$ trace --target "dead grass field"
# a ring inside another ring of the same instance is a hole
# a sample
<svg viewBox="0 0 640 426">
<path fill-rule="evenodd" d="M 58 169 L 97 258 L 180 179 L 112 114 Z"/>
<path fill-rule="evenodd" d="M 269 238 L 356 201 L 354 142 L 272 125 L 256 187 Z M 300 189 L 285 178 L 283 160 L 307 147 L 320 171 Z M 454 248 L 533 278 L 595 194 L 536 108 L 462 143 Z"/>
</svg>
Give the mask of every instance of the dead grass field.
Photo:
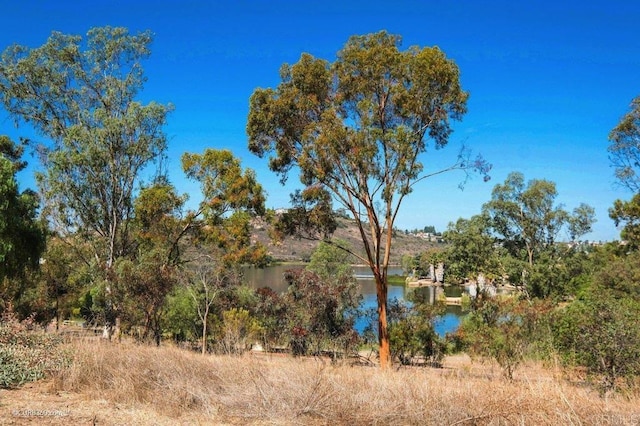
<svg viewBox="0 0 640 426">
<path fill-rule="evenodd" d="M 517 371 L 514 382 L 503 380 L 496 365 L 473 363 L 465 356 L 449 357 L 442 369 L 422 368 L 400 368 L 385 372 L 373 367 L 338 365 L 319 359 L 295 359 L 284 356 L 248 354 L 242 357 L 206 356 L 167 346 L 158 348 L 126 343 L 116 344 L 92 340 L 70 342 L 74 363 L 52 379 L 27 385 L 19 390 L 0 390 L 0 424 L 67 425 L 172 425 L 176 424 L 229 425 L 506 425 L 628 425 L 640 423 L 640 396 L 629 394 L 601 398 L 595 390 L 566 380 L 559 372 L 536 364 L 525 365 Z"/>
</svg>

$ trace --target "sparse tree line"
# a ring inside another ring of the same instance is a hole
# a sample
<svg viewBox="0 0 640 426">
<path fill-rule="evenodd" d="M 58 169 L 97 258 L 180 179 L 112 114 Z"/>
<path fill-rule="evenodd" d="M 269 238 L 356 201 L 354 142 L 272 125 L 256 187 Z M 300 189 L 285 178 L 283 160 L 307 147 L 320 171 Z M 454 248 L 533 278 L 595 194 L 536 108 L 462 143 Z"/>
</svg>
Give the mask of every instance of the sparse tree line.
<svg viewBox="0 0 640 426">
<path fill-rule="evenodd" d="M 640 364 L 636 355 L 640 349 L 640 329 L 634 322 L 640 313 L 640 271 L 639 254 L 633 231 L 636 218 L 633 205 L 636 196 L 630 202 L 616 201 L 608 213 L 618 223 L 626 223 L 621 235 L 626 239 L 599 245 L 578 244 L 579 238 L 589 231 L 594 219 L 594 209 L 583 203 L 570 212 L 555 203 L 556 194 L 555 185 L 550 181 L 532 180 L 526 183 L 521 173 L 511 173 L 504 183 L 495 186 L 490 200 L 483 207 L 481 213 L 468 219 L 457 219 L 443 234 L 447 246 L 403 258 L 403 268 L 424 275 L 431 264 L 445 263 L 445 283 L 477 286 L 476 297 L 467 298 L 468 313 L 457 332 L 447 337 L 448 350 L 462 350 L 476 356 L 493 358 L 503 367 L 505 376 L 512 378 L 517 367 L 528 359 L 562 364 L 570 368 L 584 368 L 586 376 L 604 392 L 626 386 L 637 386 Z"/>
<path fill-rule="evenodd" d="M 497 359 L 509 377 L 526 356 L 561 358 L 567 365 L 584 366 L 603 381 L 605 389 L 615 388 L 622 378 L 635 378 L 640 368 L 632 355 L 640 350 L 640 331 L 630 322 L 640 314 L 638 270 L 638 226 L 640 195 L 614 204 L 609 215 L 621 227 L 624 242 L 585 249 L 575 242 L 592 228 L 594 209 L 583 203 L 570 212 L 557 204 L 555 183 L 542 179 L 526 180 L 516 172 L 496 187 L 479 215 L 452 223 L 444 233 L 445 247 L 404 260 L 404 267 L 416 270 L 444 261 L 447 282 L 456 283 L 482 275 L 492 282 L 516 286 L 516 296 L 493 299 L 482 293 L 470 302 L 471 311 L 458 333 L 443 340 L 437 336 L 432 325 L 443 306 L 430 304 L 419 290 L 408 304 L 387 300 L 388 270 L 395 219 L 403 200 L 420 180 L 448 171 L 478 172 L 487 180 L 490 165 L 464 148 L 451 166 L 430 170 L 422 161 L 426 149 L 445 147 L 452 131 L 450 122 L 464 116 L 468 94 L 460 87 L 458 66 L 436 47 L 399 50 L 400 38 L 383 32 L 350 38 L 333 64 L 304 53 L 295 65 L 284 64 L 278 88 L 257 89 L 251 97 L 247 129 L 249 149 L 260 157 L 269 156 L 269 167 L 285 181 L 292 170 L 299 171 L 303 189 L 292 195 L 292 207 L 280 215 L 266 214 L 264 192 L 253 171 L 243 167 L 230 151 L 210 149 L 181 156 L 184 175 L 200 185 L 202 203 L 188 210 L 185 196 L 170 182 L 163 165 L 168 145 L 163 130 L 173 106 L 137 101 L 145 80 L 141 62 L 150 55 L 151 33 L 130 34 L 126 29 L 108 27 L 91 29 L 85 38 L 55 33 L 38 49 L 15 45 L 5 49 L 0 59 L 0 102 L 17 124 L 31 126 L 38 139 L 0 139 L 0 310 L 43 323 L 77 316 L 103 328 L 108 338 L 124 333 L 158 344 L 167 337 L 206 352 L 241 353 L 257 341 L 271 349 L 286 348 L 296 354 L 352 354 L 363 341 L 354 328 L 356 318 L 363 315 L 350 263 L 368 264 L 376 281 L 377 305 L 364 338 L 377 341 L 381 366 L 422 361 L 436 365 L 446 351 L 460 349 Z M 269 260 L 265 247 L 252 240 L 250 222 L 256 216 L 268 216 L 274 239 L 286 235 L 323 240 L 306 269 L 287 272 L 288 291 L 283 294 L 242 285 L 242 265 L 264 266 Z M 611 134 L 610 154 L 620 183 L 637 194 L 640 121 L 638 100 Z M 16 174 L 26 166 L 21 157 L 26 146 L 36 152 L 41 166 L 36 173 L 38 189 L 19 192 Z M 330 239 L 338 217 L 349 217 L 358 226 L 364 250 L 353 250 L 344 242 Z"/>
</svg>

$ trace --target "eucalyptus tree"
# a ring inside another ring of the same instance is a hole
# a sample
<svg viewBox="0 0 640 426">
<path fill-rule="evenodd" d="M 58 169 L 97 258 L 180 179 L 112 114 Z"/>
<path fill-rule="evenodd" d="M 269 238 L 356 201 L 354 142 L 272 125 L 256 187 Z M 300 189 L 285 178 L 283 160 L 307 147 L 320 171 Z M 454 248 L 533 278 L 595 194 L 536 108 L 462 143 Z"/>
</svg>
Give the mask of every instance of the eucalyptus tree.
<svg viewBox="0 0 640 426">
<path fill-rule="evenodd" d="M 499 242 L 509 252 L 512 257 L 523 262 L 526 266 L 520 269 L 523 277 L 522 284 L 526 286 L 525 276 L 532 273 L 536 264 L 543 254 L 547 255 L 554 250 L 561 230 L 567 230 L 571 239 L 574 240 L 590 231 L 595 219 L 594 208 L 583 203 L 570 213 L 556 203 L 557 192 L 555 183 L 547 180 L 534 179 L 525 183 L 524 176 L 517 171 L 509 174 L 504 183 L 495 186 L 492 193 L 492 199 L 483 206 L 483 212 L 489 218 L 491 227 Z"/>
<path fill-rule="evenodd" d="M 640 128 L 640 96 L 632 100 L 630 111 L 622 117 L 620 121 L 609 135 L 610 144 L 608 149 L 611 163 L 615 169 L 615 173 L 618 183 L 630 190 L 634 195 L 630 201 L 615 200 L 613 207 L 608 211 L 617 226 L 623 224 L 624 226 L 621 232 L 621 238 L 627 241 L 634 250 L 640 246 Z"/>
<path fill-rule="evenodd" d="M 445 254 L 447 269 L 447 274 L 455 280 L 462 281 L 466 278 L 475 278 L 481 273 L 490 278 L 495 278 L 501 275 L 497 251 L 495 245 L 495 237 L 492 235 L 488 215 L 479 214 L 467 219 L 460 218 L 454 223 L 450 223 L 443 236 L 448 245 Z"/>
<path fill-rule="evenodd" d="M 609 215 L 611 219 L 613 219 L 616 226 L 623 225 L 620 236 L 621 236 L 622 240 L 626 241 L 629 248 L 636 250 L 640 248 L 640 192 L 632 197 L 630 201 L 615 200 L 614 204 L 609 210 Z"/>
<path fill-rule="evenodd" d="M 630 111 L 622 117 L 620 121 L 609 134 L 609 138 L 610 144 L 608 148 L 610 161 L 615 170 L 615 175 L 619 183 L 634 193 L 640 193 L 640 96 L 632 100 L 630 107 Z"/>
<path fill-rule="evenodd" d="M 95 263 L 103 272 L 107 295 L 112 292 L 109 280 L 115 260 L 126 255 L 130 249 L 130 225 L 136 188 L 144 172 L 152 173 L 149 167 L 160 162 L 166 152 L 166 138 L 162 129 L 171 106 L 151 102 L 146 105 L 135 99 L 146 81 L 141 62 L 149 56 L 152 36 L 148 31 L 133 35 L 124 28 L 103 27 L 91 29 L 84 40 L 79 36 L 53 32 L 46 43 L 36 49 L 14 44 L 4 51 L 0 60 L 0 97 L 5 108 L 15 120 L 32 126 L 45 141 L 41 143 L 31 142 L 37 146 L 45 170 L 37 176 L 45 202 L 44 212 L 59 235 L 81 235 L 93 246 L 93 259 L 84 259 L 89 263 Z M 112 320 L 118 317 L 118 307 L 113 305 Z"/>
<path fill-rule="evenodd" d="M 266 259 L 266 249 L 251 240 L 251 220 L 256 216 L 265 214 L 265 195 L 262 187 L 258 182 L 254 171 L 250 169 L 243 169 L 239 160 L 228 150 L 206 149 L 202 154 L 186 153 L 182 155 L 182 168 L 188 178 L 200 184 L 203 197 L 196 210 L 189 212 L 187 220 L 191 228 L 197 228 L 196 235 L 222 249 L 219 256 L 223 262 L 260 264 Z"/>
<path fill-rule="evenodd" d="M 470 162 L 462 154 L 452 166 L 425 172 L 423 161 L 430 140 L 434 149 L 445 147 L 452 131 L 451 121 L 461 119 L 465 112 L 468 95 L 461 87 L 458 66 L 437 47 L 412 47 L 405 51 L 400 51 L 400 37 L 383 32 L 351 37 L 332 63 L 305 53 L 295 65 L 282 65 L 280 72 L 282 81 L 277 88 L 256 89 L 251 97 L 247 128 L 250 150 L 261 157 L 270 155 L 270 168 L 281 176 L 283 182 L 295 165 L 304 189 L 294 197 L 295 206 L 283 217 L 286 231 L 306 236 L 327 237 L 336 227 L 331 210 L 333 201 L 337 201 L 356 221 L 366 254 L 358 258 L 370 267 L 375 278 L 378 302 L 380 361 L 383 367 L 390 365 L 389 336 L 387 326 L 387 277 L 394 223 L 404 198 L 410 194 L 416 182 L 447 170 L 476 168 L 486 173 L 489 167 L 480 159 Z"/>
</svg>

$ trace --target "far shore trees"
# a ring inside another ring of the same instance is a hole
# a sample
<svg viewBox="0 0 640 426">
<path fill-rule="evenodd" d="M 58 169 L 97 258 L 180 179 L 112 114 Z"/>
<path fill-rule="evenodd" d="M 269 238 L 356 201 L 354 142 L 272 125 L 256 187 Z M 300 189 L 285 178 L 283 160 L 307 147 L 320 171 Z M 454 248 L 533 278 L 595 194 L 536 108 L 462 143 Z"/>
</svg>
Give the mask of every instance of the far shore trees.
<svg viewBox="0 0 640 426">
<path fill-rule="evenodd" d="M 545 255 L 547 264 L 552 264 L 558 236 L 563 229 L 569 233 L 570 239 L 574 240 L 590 231 L 595 219 L 595 212 L 593 208 L 583 203 L 570 213 L 561 206 L 555 204 L 557 193 L 555 183 L 547 180 L 534 179 L 525 183 L 524 176 L 518 172 L 511 172 L 504 183 L 495 186 L 492 193 L 492 199 L 483 206 L 483 211 L 487 215 L 492 230 L 498 241 L 520 265 L 513 269 L 510 277 L 512 282 L 522 285 L 522 289 L 531 296 L 540 297 L 548 297 L 552 289 L 548 284 L 548 270 L 544 272 L 536 270 L 536 266 Z M 513 271 L 519 270 L 518 277 Z"/>
<path fill-rule="evenodd" d="M 284 64 L 280 71 L 282 81 L 277 88 L 256 89 L 251 97 L 247 128 L 250 150 L 258 156 L 270 155 L 270 168 L 281 176 L 283 182 L 295 166 L 304 189 L 293 197 L 294 207 L 283 218 L 283 230 L 300 235 L 325 238 L 336 229 L 331 204 L 336 200 L 356 221 L 366 254 L 358 258 L 370 267 L 376 283 L 378 308 L 380 363 L 384 369 L 391 364 L 387 315 L 387 275 L 395 220 L 404 198 L 410 194 L 415 183 L 435 174 L 451 170 L 476 170 L 486 174 L 490 167 L 480 158 L 470 161 L 463 153 L 452 166 L 425 172 L 423 163 L 429 140 L 433 141 L 434 149 L 445 147 L 452 131 L 451 120 L 460 120 L 465 113 L 468 94 L 460 86 L 458 66 L 437 47 L 412 47 L 405 51 L 399 51 L 400 37 L 383 32 L 351 37 L 332 64 L 305 53 L 295 65 Z"/>
</svg>

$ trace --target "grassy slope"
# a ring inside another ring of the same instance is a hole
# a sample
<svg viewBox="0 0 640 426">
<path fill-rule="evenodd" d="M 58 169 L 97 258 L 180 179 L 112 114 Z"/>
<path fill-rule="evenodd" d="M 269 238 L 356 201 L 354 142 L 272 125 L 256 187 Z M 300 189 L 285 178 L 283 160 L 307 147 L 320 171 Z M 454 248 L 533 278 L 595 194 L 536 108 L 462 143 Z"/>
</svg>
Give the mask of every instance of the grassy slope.
<svg viewBox="0 0 640 426">
<path fill-rule="evenodd" d="M 259 424 L 343 424 L 356 425 L 527 424 L 546 425 L 569 424 L 629 424 L 638 417 L 639 396 L 601 398 L 589 388 L 569 383 L 556 372 L 544 369 L 538 365 L 528 365 L 517 371 L 515 382 L 504 381 L 494 365 L 472 363 L 468 358 L 459 356 L 447 359 L 443 369 L 419 368 L 403 368 L 385 372 L 373 367 L 334 365 L 325 360 L 249 354 L 242 357 L 206 356 L 171 347 L 148 347 L 128 343 L 114 344 L 97 341 L 77 341 L 70 344 L 75 356 L 75 362 L 46 385 L 32 385 L 20 390 L 0 392 L 0 419 L 14 420 L 11 424 Z M 25 420 L 15 415 L 28 409 L 64 412 L 65 416 Z"/>
</svg>

